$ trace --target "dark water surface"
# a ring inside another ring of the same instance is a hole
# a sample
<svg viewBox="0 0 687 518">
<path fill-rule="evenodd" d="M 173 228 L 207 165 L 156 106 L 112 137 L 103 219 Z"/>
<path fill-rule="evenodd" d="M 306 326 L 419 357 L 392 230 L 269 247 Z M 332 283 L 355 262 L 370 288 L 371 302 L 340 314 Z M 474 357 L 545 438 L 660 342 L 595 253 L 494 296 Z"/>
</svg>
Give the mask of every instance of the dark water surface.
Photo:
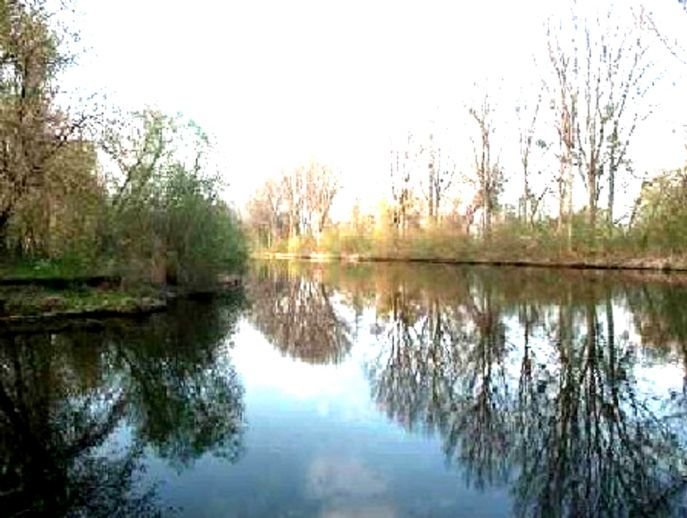
<svg viewBox="0 0 687 518">
<path fill-rule="evenodd" d="M 687 285 L 675 276 L 566 271 L 375 264 L 351 266 L 277 263 L 255 265 L 242 294 L 214 302 L 181 302 L 171 311 L 140 322 L 108 322 L 102 329 L 52 333 L 48 330 L 12 335 L 0 329 L 0 515 L 152 516 L 157 514 L 183 516 L 626 516 L 685 515 L 685 483 L 687 475 Z"/>
</svg>

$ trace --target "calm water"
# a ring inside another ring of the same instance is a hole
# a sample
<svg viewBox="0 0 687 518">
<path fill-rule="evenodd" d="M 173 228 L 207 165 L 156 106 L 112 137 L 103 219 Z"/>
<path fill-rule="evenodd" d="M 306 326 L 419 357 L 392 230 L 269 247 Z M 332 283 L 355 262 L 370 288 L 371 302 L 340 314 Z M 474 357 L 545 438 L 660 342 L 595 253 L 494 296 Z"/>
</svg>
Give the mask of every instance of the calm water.
<svg viewBox="0 0 687 518">
<path fill-rule="evenodd" d="M 687 445 L 687 290 L 673 277 L 514 269 L 387 265 L 332 266 L 280 263 L 255 265 L 243 293 L 219 302 L 182 302 L 173 310 L 141 322 L 108 322 L 104 327 L 59 333 L 39 332 L 10 335 L 0 329 L 0 502 L 3 516 L 35 515 L 134 516 L 557 516 L 686 515 Z"/>
</svg>

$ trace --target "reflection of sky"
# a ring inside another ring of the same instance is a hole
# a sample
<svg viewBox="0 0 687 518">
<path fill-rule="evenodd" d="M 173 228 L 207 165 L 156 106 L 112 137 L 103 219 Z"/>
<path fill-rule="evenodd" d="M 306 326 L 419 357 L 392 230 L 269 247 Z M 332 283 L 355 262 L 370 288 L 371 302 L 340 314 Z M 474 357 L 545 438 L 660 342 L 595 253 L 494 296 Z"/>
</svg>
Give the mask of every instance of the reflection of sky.
<svg viewBox="0 0 687 518">
<path fill-rule="evenodd" d="M 181 508 L 181 515 L 196 516 L 427 516 L 506 516 L 512 511 L 507 487 L 488 487 L 481 491 L 468 488 L 461 465 L 447 466 L 440 437 L 406 432 L 398 423 L 390 421 L 373 400 L 365 369 L 384 353 L 386 338 L 373 336 L 375 313 L 370 307 L 360 315 L 353 347 L 341 363 L 328 365 L 311 364 L 290 357 L 272 345 L 247 319 L 239 324 L 229 355 L 244 390 L 247 426 L 243 440 L 245 453 L 235 465 L 208 455 L 198 460 L 192 468 L 177 473 L 163 462 L 152 458 L 148 462 L 150 476 L 162 482 L 159 492 L 165 504 Z M 633 345 L 639 360 L 633 371 L 637 398 L 659 417 L 669 410 L 664 403 L 671 392 L 682 390 L 682 367 L 643 356 L 631 314 L 621 305 L 612 306 L 617 341 Z M 505 318 L 507 353 L 503 363 L 510 395 L 515 397 L 523 356 L 523 329 L 514 315 Z M 529 343 L 534 360 L 556 378 L 560 368 L 560 359 L 549 332 L 540 326 L 533 328 Z M 341 303 L 335 303 L 338 314 L 353 323 L 354 314 Z M 606 308 L 597 308 L 598 323 L 606 334 Z M 575 341 L 584 340 L 585 326 L 574 329 Z M 552 308 L 546 319 L 555 323 L 558 314 Z"/>
<path fill-rule="evenodd" d="M 150 458 L 148 474 L 161 481 L 159 493 L 167 506 L 183 506 L 182 515 L 195 516 L 381 516 L 441 516 L 474 515 L 478 510 L 491 516 L 506 515 L 510 506 L 505 488 L 476 492 L 464 487 L 462 475 L 457 468 L 447 468 L 439 439 L 407 434 L 376 409 L 363 368 L 365 359 L 376 352 L 369 335 L 362 333 L 346 359 L 338 365 L 312 365 L 284 356 L 247 322 L 243 321 L 233 339 L 232 361 L 244 390 L 247 427 L 244 437 L 245 453 L 236 465 L 208 456 L 202 457 L 191 469 L 177 473 L 160 461 Z"/>
</svg>

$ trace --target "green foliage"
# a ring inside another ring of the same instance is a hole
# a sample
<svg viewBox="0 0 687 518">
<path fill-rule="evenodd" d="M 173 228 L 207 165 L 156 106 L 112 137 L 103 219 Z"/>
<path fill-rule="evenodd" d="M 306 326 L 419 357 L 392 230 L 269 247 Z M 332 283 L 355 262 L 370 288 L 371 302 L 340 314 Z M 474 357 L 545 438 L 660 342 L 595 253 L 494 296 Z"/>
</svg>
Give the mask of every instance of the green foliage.
<svg viewBox="0 0 687 518">
<path fill-rule="evenodd" d="M 85 261 L 83 256 L 79 254 L 71 254 L 58 259 L 49 259 L 43 258 L 10 262 L 8 263 L 0 264 L 0 278 L 39 279 L 51 279 L 55 278 L 64 279 L 87 276 L 91 274 L 100 273 L 102 274 L 107 273 L 103 269 L 101 264 L 98 272 L 95 271 L 96 265 Z"/>
<path fill-rule="evenodd" d="M 219 274 L 240 269 L 246 257 L 245 241 L 236 214 L 219 199 L 220 182 L 217 176 L 207 172 L 211 167 L 206 158 L 209 148 L 207 138 L 197 126 L 154 112 L 147 111 L 134 116 L 135 127 L 125 136 L 121 131 L 109 135 L 105 147 L 119 165 L 118 175 L 111 179 L 114 191 L 109 208 L 108 223 L 104 229 L 105 253 L 116 261 L 130 281 L 140 279 L 197 286 L 211 284 Z"/>
<path fill-rule="evenodd" d="M 640 248 L 644 250 L 653 249 L 669 253 L 678 253 L 685 250 L 687 246 L 687 185 L 687 168 L 680 170 L 664 173 L 649 183 L 645 184 L 641 195 L 636 228 L 636 239 Z"/>
</svg>

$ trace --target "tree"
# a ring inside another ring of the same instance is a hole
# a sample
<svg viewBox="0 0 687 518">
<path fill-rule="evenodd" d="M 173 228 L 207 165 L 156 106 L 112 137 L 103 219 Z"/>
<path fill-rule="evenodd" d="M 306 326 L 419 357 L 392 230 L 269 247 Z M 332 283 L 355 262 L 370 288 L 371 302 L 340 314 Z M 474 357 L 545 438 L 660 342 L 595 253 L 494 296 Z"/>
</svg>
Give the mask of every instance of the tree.
<svg viewBox="0 0 687 518">
<path fill-rule="evenodd" d="M 8 246 L 22 257 L 48 257 L 86 264 L 93 259 L 99 248 L 98 230 L 107 194 L 104 183 L 97 171 L 96 147 L 91 141 L 71 140 L 55 155 L 47 168 L 42 188 L 30 190 L 17 204 L 8 226 Z"/>
<path fill-rule="evenodd" d="M 210 160 L 211 148 L 207 135 L 194 123 L 153 111 L 134 113 L 125 125 L 107 129 L 103 141 L 103 148 L 112 159 L 114 167 L 109 175 L 111 195 L 108 216 L 102 229 L 105 254 L 115 256 L 129 271 L 129 277 L 143 277 L 156 282 L 175 282 L 199 285 L 213 282 L 219 272 L 239 268 L 245 257 L 244 241 L 236 216 L 219 197 L 220 180 Z"/>
<path fill-rule="evenodd" d="M 87 113 L 73 117 L 56 107 L 56 98 L 59 92 L 58 75 L 74 60 L 64 52 L 65 31 L 60 32 L 51 25 L 51 14 L 48 0 L 35 0 L 15 1 L 3 0 L 0 5 L 0 247 L 5 247 L 9 223 L 22 200 L 32 192 L 44 188 L 51 162 L 67 143 L 75 139 L 81 139 L 90 117 Z"/>
<path fill-rule="evenodd" d="M 541 89 L 532 104 L 524 102 L 516 107 L 516 112 L 518 120 L 519 140 L 519 155 L 523 180 L 523 191 L 520 203 L 520 210 L 525 223 L 533 225 L 543 198 L 548 191 L 548 187 L 542 188 L 538 195 L 534 191 L 531 180 L 533 151 L 546 148 L 546 143 L 542 140 L 536 138 L 538 124 L 542 100 L 542 94 Z"/>
<path fill-rule="evenodd" d="M 305 217 L 306 225 L 312 235 L 319 238 L 321 233 L 329 222 L 331 208 L 335 197 L 339 189 L 338 180 L 330 168 L 322 164 L 312 162 L 302 170 L 305 177 Z"/>
<path fill-rule="evenodd" d="M 549 57 L 555 73 L 557 91 L 554 97 L 554 105 L 559 114 L 558 131 L 561 150 L 560 158 L 561 164 L 560 191 L 562 203 L 564 198 L 569 238 L 571 233 L 572 195 L 572 168 L 577 168 L 585 186 L 587 202 L 586 210 L 587 222 L 593 230 L 596 226 L 603 180 L 607 179 L 608 201 L 608 223 L 613 223 L 616 186 L 620 172 L 629 169 L 627 151 L 643 110 L 642 100 L 650 84 L 647 76 L 650 66 L 647 56 L 647 47 L 643 41 L 641 19 L 635 19 L 630 12 L 602 11 L 585 16 L 574 3 L 569 24 L 562 23 L 555 32 L 549 27 Z M 562 209 L 558 220 L 562 222 Z M 572 42 L 566 46 L 563 40 Z"/>
<path fill-rule="evenodd" d="M 286 202 L 291 236 L 308 235 L 317 237 L 328 223 L 332 204 L 339 187 L 337 178 L 328 166 L 313 162 L 305 166 L 300 166 L 282 179 L 282 188 Z"/>
<path fill-rule="evenodd" d="M 472 140 L 475 172 L 478 192 L 478 204 L 482 210 L 481 230 L 484 236 L 490 236 L 492 224 L 492 218 L 498 203 L 498 198 L 503 185 L 503 176 L 498 160 L 493 153 L 493 138 L 494 132 L 492 107 L 488 95 L 485 95 L 477 107 L 469 107 L 469 113 L 474 120 L 478 127 L 478 136 Z"/>
<path fill-rule="evenodd" d="M 642 99 L 648 87 L 646 75 L 650 67 L 647 57 L 647 48 L 643 41 L 640 26 L 625 24 L 621 25 L 616 21 L 615 14 L 609 11 L 586 23 L 583 31 L 585 47 L 581 61 L 584 65 L 582 69 L 582 117 L 578 118 L 578 125 L 576 129 L 581 165 L 588 195 L 588 222 L 592 228 L 596 225 L 598 200 L 601 188 L 600 181 L 604 175 L 608 174 L 608 222 L 612 224 L 617 177 L 622 167 L 628 165 L 627 154 L 629 143 L 641 118 L 640 114 Z"/>
<path fill-rule="evenodd" d="M 414 143 L 414 137 L 412 133 L 408 133 L 405 148 L 404 150 L 392 150 L 390 153 L 390 182 L 392 201 L 393 205 L 392 210 L 392 218 L 393 224 L 397 231 L 403 236 L 406 232 L 408 228 L 411 208 L 413 204 L 413 173 L 417 159 L 417 149 Z"/>
<path fill-rule="evenodd" d="M 284 221 L 283 203 L 284 197 L 277 181 L 273 179 L 268 179 L 256 192 L 251 198 L 248 203 L 247 209 L 248 215 L 248 224 L 257 234 L 258 240 L 269 248 L 271 248 L 278 238 L 284 238 Z"/>
<path fill-rule="evenodd" d="M 574 86 L 573 78 L 577 75 L 577 60 L 570 56 L 570 51 L 566 50 L 559 38 L 561 30 L 560 26 L 555 30 L 549 25 L 547 32 L 547 42 L 549 59 L 554 72 L 555 84 L 551 86 L 552 100 L 552 107 L 555 113 L 555 125 L 559 143 L 559 172 L 557 178 L 559 203 L 558 220 L 558 233 L 562 236 L 564 224 L 567 228 L 567 240 L 568 248 L 572 249 L 573 183 L 573 165 L 576 149 L 576 141 L 574 135 L 577 117 L 578 93 Z M 571 45 L 576 50 L 576 40 L 573 39 Z"/>
<path fill-rule="evenodd" d="M 441 212 L 441 203 L 444 199 L 453 182 L 456 171 L 456 166 L 454 161 L 450 157 L 446 157 L 442 151 L 441 147 L 437 145 L 433 134 L 430 133 L 426 147 L 422 149 L 422 154 L 426 155 L 427 171 L 427 181 L 425 187 L 425 199 L 427 203 L 427 214 L 429 221 L 436 224 L 439 220 Z"/>
</svg>

